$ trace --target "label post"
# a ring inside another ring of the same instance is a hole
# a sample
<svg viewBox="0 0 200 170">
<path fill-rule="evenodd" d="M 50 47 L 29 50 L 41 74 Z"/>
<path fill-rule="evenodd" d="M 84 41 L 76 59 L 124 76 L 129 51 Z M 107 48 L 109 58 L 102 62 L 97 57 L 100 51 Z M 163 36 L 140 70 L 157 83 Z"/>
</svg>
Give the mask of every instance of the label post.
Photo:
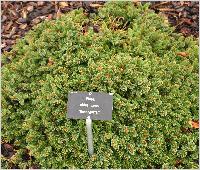
<svg viewBox="0 0 200 170">
<path fill-rule="evenodd" d="M 86 120 L 87 135 L 88 145 L 88 152 L 90 156 L 93 155 L 94 151 L 93 145 L 93 141 L 92 126 L 92 119 L 91 121 L 90 116 L 88 116 Z"/>
<path fill-rule="evenodd" d="M 92 120 L 112 120 L 113 100 L 113 93 L 95 92 L 82 92 L 74 91 L 76 92 L 72 92 L 68 93 L 67 113 L 67 117 L 70 119 L 85 119 L 86 121 L 87 140 L 88 144 L 88 152 L 90 156 L 94 154 L 93 140 L 92 125 Z"/>
</svg>

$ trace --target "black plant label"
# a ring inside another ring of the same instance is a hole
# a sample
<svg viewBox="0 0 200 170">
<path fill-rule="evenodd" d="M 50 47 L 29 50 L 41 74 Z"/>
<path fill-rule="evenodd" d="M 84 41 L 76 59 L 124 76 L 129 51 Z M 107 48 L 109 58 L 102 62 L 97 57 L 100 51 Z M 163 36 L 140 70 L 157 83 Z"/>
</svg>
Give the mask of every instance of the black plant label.
<svg viewBox="0 0 200 170">
<path fill-rule="evenodd" d="M 68 95 L 67 115 L 68 118 L 73 119 L 86 119 L 89 115 L 91 119 L 98 120 L 110 120 L 112 119 L 113 101 L 113 95 L 112 93 L 94 92 L 70 92 Z"/>
</svg>

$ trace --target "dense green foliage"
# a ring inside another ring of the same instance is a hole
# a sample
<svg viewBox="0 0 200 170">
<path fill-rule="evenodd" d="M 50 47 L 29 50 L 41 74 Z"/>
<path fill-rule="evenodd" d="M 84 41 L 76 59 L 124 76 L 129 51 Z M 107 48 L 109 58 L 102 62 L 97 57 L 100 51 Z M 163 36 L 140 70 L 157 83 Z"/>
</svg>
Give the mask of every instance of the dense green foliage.
<svg viewBox="0 0 200 170">
<path fill-rule="evenodd" d="M 88 18 L 82 10 L 75 10 L 57 20 L 43 22 L 37 26 L 15 45 L 12 51 L 3 55 L 2 82 L 2 139 L 7 142 L 13 141 L 19 148 L 16 153 L 9 161 L 18 164 L 22 169 L 35 160 L 43 168 L 177 168 L 198 168 L 198 130 L 192 128 L 187 121 L 192 120 L 198 120 L 198 43 L 192 37 L 186 38 L 174 32 L 173 28 L 169 27 L 160 16 L 149 10 L 147 6 L 135 6 L 131 3 L 107 3 L 104 8 L 100 9 L 98 14 L 91 14 Z M 70 120 L 66 118 L 67 108 L 67 97 L 69 91 L 79 91 L 114 92 L 114 102 L 113 119 L 109 121 L 93 121 L 93 129 L 95 154 L 90 158 L 87 151 L 85 120 Z M 29 149 L 29 154 L 36 158 L 26 162 L 22 160 L 23 149 Z M 180 52 L 184 52 L 190 55 L 184 57 L 176 54 Z M 99 27 L 99 32 L 92 27 Z"/>
</svg>

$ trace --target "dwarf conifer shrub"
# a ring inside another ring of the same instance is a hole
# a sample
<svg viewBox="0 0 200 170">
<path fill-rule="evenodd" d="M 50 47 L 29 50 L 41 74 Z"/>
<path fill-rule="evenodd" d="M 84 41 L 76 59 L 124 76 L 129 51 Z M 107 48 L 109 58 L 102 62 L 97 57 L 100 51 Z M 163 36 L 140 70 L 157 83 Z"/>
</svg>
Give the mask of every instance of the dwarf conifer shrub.
<svg viewBox="0 0 200 170">
<path fill-rule="evenodd" d="M 108 3 L 96 14 L 86 16 L 82 9 L 73 11 L 57 20 L 43 22 L 37 26 L 15 45 L 12 51 L 3 55 L 2 82 L 2 139 L 6 142 L 13 142 L 18 148 L 15 155 L 8 162 L 4 162 L 5 167 L 11 162 L 18 164 L 20 168 L 25 168 L 34 161 L 42 168 L 198 168 L 198 130 L 192 128 L 187 121 L 198 120 L 198 43 L 191 37 L 187 38 L 175 33 L 173 28 L 169 27 L 160 16 L 149 10 L 147 5 L 143 6 L 135 6 L 131 3 Z M 113 119 L 109 121 L 93 121 L 93 129 L 95 154 L 91 157 L 88 155 L 85 125 L 85 120 L 67 120 L 67 97 L 69 91 L 79 91 L 110 92 L 114 93 L 114 102 Z M 23 159 L 24 149 L 33 158 L 25 161 Z"/>
</svg>

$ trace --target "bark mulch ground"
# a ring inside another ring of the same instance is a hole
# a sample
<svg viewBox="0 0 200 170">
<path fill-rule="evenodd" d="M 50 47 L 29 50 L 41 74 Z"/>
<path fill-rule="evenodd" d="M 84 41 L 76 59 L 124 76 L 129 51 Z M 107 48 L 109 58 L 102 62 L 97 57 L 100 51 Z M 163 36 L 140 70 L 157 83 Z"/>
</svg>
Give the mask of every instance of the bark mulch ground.
<svg viewBox="0 0 200 170">
<path fill-rule="evenodd" d="M 197 1 L 183 2 L 171 2 L 167 1 L 169 2 L 153 2 L 151 6 L 152 9 L 155 10 L 156 13 L 160 12 L 164 14 L 168 19 L 169 23 L 174 26 L 175 26 L 176 30 L 176 31 L 181 33 L 185 36 L 188 36 L 193 35 L 194 37 L 198 37 L 199 35 L 199 2 Z"/>
</svg>

